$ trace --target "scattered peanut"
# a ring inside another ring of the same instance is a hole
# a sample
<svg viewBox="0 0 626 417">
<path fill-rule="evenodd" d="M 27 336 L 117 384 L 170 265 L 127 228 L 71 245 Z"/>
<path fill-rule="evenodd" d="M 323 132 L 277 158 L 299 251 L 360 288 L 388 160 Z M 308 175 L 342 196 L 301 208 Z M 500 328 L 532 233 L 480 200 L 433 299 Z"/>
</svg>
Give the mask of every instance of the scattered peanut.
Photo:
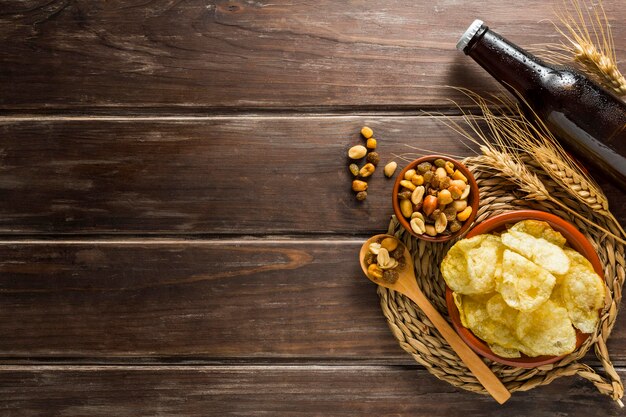
<svg viewBox="0 0 626 417">
<path fill-rule="evenodd" d="M 423 222 L 425 221 L 424 217 L 422 213 L 418 211 L 416 211 L 411 215 L 411 219 L 418 218 Z M 455 215 L 456 217 L 456 212 Z"/>
<path fill-rule="evenodd" d="M 381 247 L 377 256 L 377 262 L 380 267 L 382 267 L 387 264 L 388 264 L 391 258 L 387 249 L 383 248 L 381 243 Z"/>
<path fill-rule="evenodd" d="M 445 169 L 440 167 L 436 169 L 435 174 L 439 179 L 440 181 L 444 178 L 446 178 L 448 174 L 446 173 Z"/>
<path fill-rule="evenodd" d="M 472 208 L 473 207 L 469 206 L 462 211 L 457 214 L 457 220 L 461 221 L 465 221 L 468 219 L 472 212 Z"/>
<path fill-rule="evenodd" d="M 361 177 L 365 178 L 371 176 L 375 171 L 375 166 L 371 163 L 367 163 L 360 169 L 359 174 Z"/>
<path fill-rule="evenodd" d="M 366 147 L 365 147 L 361 145 L 356 145 L 349 149 L 348 154 L 348 156 L 352 159 L 357 160 L 362 158 L 366 155 L 367 151 Z"/>
<path fill-rule="evenodd" d="M 366 182 L 359 180 L 354 180 L 352 183 L 352 190 L 356 192 L 366 191 L 368 187 L 368 185 Z"/>
<path fill-rule="evenodd" d="M 366 144 L 367 148 L 374 150 L 377 146 L 377 142 L 375 138 L 368 138 Z"/>
<path fill-rule="evenodd" d="M 373 130 L 367 126 L 363 126 L 360 132 L 363 136 L 364 138 L 368 139 L 372 137 L 373 135 Z"/>
<path fill-rule="evenodd" d="M 364 201 L 367 197 L 367 192 L 365 191 L 361 191 L 356 194 L 356 199 L 359 201 Z"/>
<path fill-rule="evenodd" d="M 384 167 L 384 174 L 389 178 L 393 176 L 397 167 L 397 163 L 394 161 L 390 162 Z"/>
</svg>

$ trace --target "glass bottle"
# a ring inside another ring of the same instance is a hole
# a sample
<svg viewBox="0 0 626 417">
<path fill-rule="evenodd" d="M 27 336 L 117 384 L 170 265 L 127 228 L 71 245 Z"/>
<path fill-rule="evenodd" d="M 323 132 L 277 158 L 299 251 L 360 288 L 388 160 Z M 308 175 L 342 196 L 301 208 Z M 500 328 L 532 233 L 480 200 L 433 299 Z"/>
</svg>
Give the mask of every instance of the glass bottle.
<svg viewBox="0 0 626 417">
<path fill-rule="evenodd" d="M 569 67 L 548 64 L 492 31 L 479 20 L 475 20 L 457 43 L 457 48 L 472 58 L 500 83 L 513 94 L 527 103 L 568 151 L 575 155 L 578 159 L 594 166 L 617 182 L 626 191 L 626 106 L 622 100 L 610 92 L 604 89 L 581 73 Z"/>
</svg>

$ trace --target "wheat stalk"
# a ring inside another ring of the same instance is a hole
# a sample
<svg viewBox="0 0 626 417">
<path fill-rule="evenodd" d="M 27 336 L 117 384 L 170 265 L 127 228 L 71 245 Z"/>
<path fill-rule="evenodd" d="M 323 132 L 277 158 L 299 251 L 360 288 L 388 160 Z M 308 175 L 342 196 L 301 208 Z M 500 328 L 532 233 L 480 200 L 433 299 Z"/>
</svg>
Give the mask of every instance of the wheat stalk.
<svg viewBox="0 0 626 417">
<path fill-rule="evenodd" d="M 555 49 L 560 50 L 573 57 L 574 61 L 579 63 L 581 67 L 594 76 L 604 85 L 620 95 L 626 95 L 626 80 L 617 67 L 614 43 L 609 22 L 601 1 L 592 8 L 593 12 L 588 9 L 583 13 L 584 0 L 582 6 L 579 0 L 569 0 L 574 12 L 569 11 L 565 3 L 561 11 L 556 12 L 557 16 L 563 25 L 563 29 L 555 25 L 557 31 L 565 38 L 566 42 L 555 45 Z"/>
<path fill-rule="evenodd" d="M 461 112 L 470 132 L 451 118 L 444 119 L 444 123 L 475 144 L 479 145 L 483 155 L 480 159 L 480 164 L 495 171 L 516 185 L 525 193 L 527 198 L 539 201 L 551 201 L 574 216 L 609 235 L 621 243 L 626 244 L 625 240 L 567 206 L 552 195 L 538 176 L 530 170 L 522 160 L 521 153 L 530 154 L 552 179 L 571 195 L 599 214 L 609 218 L 619 229 L 622 235 L 626 235 L 622 227 L 608 209 L 608 200 L 593 180 L 583 173 L 573 159 L 565 152 L 538 117 L 537 124 L 530 123 L 517 103 L 505 98 L 493 96 L 490 102 L 469 90 L 460 88 L 458 90 L 469 96 L 482 112 L 481 117 Z M 489 105 L 497 105 L 513 115 L 495 115 Z M 479 125 L 480 121 L 485 122 L 487 132 Z"/>
</svg>

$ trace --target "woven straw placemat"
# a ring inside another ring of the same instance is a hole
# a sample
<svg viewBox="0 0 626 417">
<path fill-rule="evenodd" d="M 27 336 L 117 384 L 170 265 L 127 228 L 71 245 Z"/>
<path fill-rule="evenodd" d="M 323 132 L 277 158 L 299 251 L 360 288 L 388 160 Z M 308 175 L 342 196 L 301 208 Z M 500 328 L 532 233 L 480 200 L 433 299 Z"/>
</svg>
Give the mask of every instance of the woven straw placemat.
<svg viewBox="0 0 626 417">
<path fill-rule="evenodd" d="M 623 395 L 623 385 L 611 362 L 606 344 L 616 319 L 621 298 L 621 292 L 625 277 L 625 265 L 624 246 L 548 201 L 538 202 L 524 199 L 525 195 L 517 187 L 480 164 L 481 156 L 466 158 L 464 162 L 477 179 L 480 192 L 480 206 L 475 223 L 507 211 L 522 209 L 534 209 L 552 213 L 572 223 L 591 241 L 603 264 L 608 293 L 597 329 L 581 347 L 558 362 L 532 369 L 526 369 L 508 366 L 485 359 L 485 361 L 511 392 L 528 390 L 547 384 L 560 377 L 578 375 L 592 382 L 600 392 L 609 396 L 620 403 Z M 488 394 L 417 306 L 403 295 L 379 286 L 378 291 L 382 309 L 392 332 L 402 348 L 436 377 L 453 385 L 472 392 Z M 438 269 L 441 261 L 454 241 L 440 244 L 423 241 L 415 238 L 405 231 L 394 216 L 390 223 L 388 232 L 403 241 L 414 256 L 417 281 L 425 294 L 442 314 L 448 319 L 445 299 L 445 285 Z M 619 233 L 614 224 L 577 201 L 561 188 L 540 168 L 530 163 L 529 168 L 538 174 L 552 195 L 581 214 L 615 233 Z M 599 373 L 580 361 L 592 346 L 604 369 Z"/>
</svg>

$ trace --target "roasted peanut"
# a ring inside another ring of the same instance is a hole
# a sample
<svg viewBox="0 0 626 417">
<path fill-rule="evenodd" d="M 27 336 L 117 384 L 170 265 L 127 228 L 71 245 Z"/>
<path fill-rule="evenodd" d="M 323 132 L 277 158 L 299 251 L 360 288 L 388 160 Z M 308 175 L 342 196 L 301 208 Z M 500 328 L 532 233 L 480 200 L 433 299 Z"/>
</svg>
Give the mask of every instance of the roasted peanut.
<svg viewBox="0 0 626 417">
<path fill-rule="evenodd" d="M 383 273 L 382 269 L 376 264 L 370 264 L 368 268 L 368 275 L 371 277 L 375 279 L 382 279 Z"/>
<path fill-rule="evenodd" d="M 472 212 L 472 208 L 473 207 L 469 206 L 462 211 L 457 214 L 457 220 L 462 221 L 462 222 L 467 220 L 471 214 Z"/>
<path fill-rule="evenodd" d="M 394 161 L 390 162 L 384 167 L 384 174 L 389 178 L 393 176 L 397 167 L 397 163 Z"/>
<path fill-rule="evenodd" d="M 411 218 L 410 225 L 413 232 L 419 235 L 423 234 L 425 232 L 426 226 L 423 220 L 417 217 L 412 219 Z"/>
<path fill-rule="evenodd" d="M 381 247 L 377 256 L 377 262 L 380 267 L 382 267 L 388 264 L 391 258 L 387 249 Z"/>
<path fill-rule="evenodd" d="M 425 220 L 423 214 L 421 212 L 417 211 L 416 211 L 412 213 L 411 218 L 411 219 L 418 218 L 422 220 L 423 221 Z"/>
<path fill-rule="evenodd" d="M 404 179 L 409 181 L 414 177 L 412 176 L 416 175 L 416 172 L 414 169 L 410 169 L 404 173 Z"/>
<path fill-rule="evenodd" d="M 393 238 L 385 238 L 381 243 L 381 248 L 385 249 L 390 253 L 395 250 L 398 246 L 398 242 L 397 239 Z"/>
<path fill-rule="evenodd" d="M 366 182 L 359 180 L 354 180 L 352 183 L 352 187 L 353 191 L 358 192 L 362 191 L 366 191 L 368 187 L 368 185 Z"/>
<path fill-rule="evenodd" d="M 407 180 L 402 180 L 400 183 L 401 186 L 406 188 L 412 191 L 416 189 L 416 185 L 415 185 L 411 182 Z"/>
<path fill-rule="evenodd" d="M 411 196 L 411 200 L 414 205 L 418 205 L 423 202 L 422 201 L 424 196 L 425 191 L 425 187 L 423 186 L 417 186 L 414 191 L 413 191 Z"/>
<path fill-rule="evenodd" d="M 436 229 L 435 229 L 434 225 L 425 225 L 425 233 L 430 236 L 433 237 L 437 235 Z"/>
<path fill-rule="evenodd" d="M 376 242 L 374 242 L 369 245 L 369 250 L 376 255 L 378 255 L 379 251 L 381 248 L 381 244 Z"/>
<path fill-rule="evenodd" d="M 445 169 L 440 167 L 436 169 L 435 174 L 439 179 L 440 181 L 447 177 L 447 173 L 446 173 Z"/>
<path fill-rule="evenodd" d="M 452 197 L 451 192 L 446 189 L 442 190 L 438 193 L 438 203 L 441 205 L 445 205 L 449 204 L 453 202 L 453 198 Z"/>
<path fill-rule="evenodd" d="M 411 178 L 411 182 L 416 185 L 418 186 L 424 184 L 424 179 L 422 175 L 416 174 Z"/>
<path fill-rule="evenodd" d="M 366 145 L 368 149 L 372 149 L 372 150 L 376 149 L 377 145 L 377 140 L 374 138 L 371 138 L 367 139 Z"/>
<path fill-rule="evenodd" d="M 425 196 L 423 203 L 422 209 L 424 213 L 428 216 L 437 208 L 438 204 L 438 202 L 437 197 L 430 195 L 426 197 Z"/>
<path fill-rule="evenodd" d="M 444 212 L 440 212 L 435 221 L 435 229 L 437 233 L 442 233 L 446 230 L 448 221 L 445 213 Z"/>
<path fill-rule="evenodd" d="M 471 189 L 470 185 L 467 185 L 464 190 L 460 198 L 460 199 L 464 199 L 463 200 L 468 198 Z"/>
<path fill-rule="evenodd" d="M 413 206 L 411 201 L 409 200 L 401 200 L 400 203 L 400 208 L 402 213 L 404 217 L 409 218 L 410 218 L 413 212 Z"/>
<path fill-rule="evenodd" d="M 367 163 L 360 169 L 359 174 L 363 178 L 371 176 L 375 171 L 375 166 L 371 163 Z"/>
<path fill-rule="evenodd" d="M 467 205 L 467 201 L 465 200 L 457 200 L 452 203 L 451 206 L 455 211 L 456 213 L 461 212 L 466 209 Z"/>
<path fill-rule="evenodd" d="M 349 149 L 348 154 L 348 156 L 352 159 L 357 160 L 362 158 L 366 155 L 367 151 L 367 150 L 364 146 L 360 145 L 356 145 Z"/>
<path fill-rule="evenodd" d="M 363 136 L 364 138 L 368 139 L 372 137 L 373 135 L 373 130 L 367 126 L 363 126 L 360 132 Z"/>
</svg>

